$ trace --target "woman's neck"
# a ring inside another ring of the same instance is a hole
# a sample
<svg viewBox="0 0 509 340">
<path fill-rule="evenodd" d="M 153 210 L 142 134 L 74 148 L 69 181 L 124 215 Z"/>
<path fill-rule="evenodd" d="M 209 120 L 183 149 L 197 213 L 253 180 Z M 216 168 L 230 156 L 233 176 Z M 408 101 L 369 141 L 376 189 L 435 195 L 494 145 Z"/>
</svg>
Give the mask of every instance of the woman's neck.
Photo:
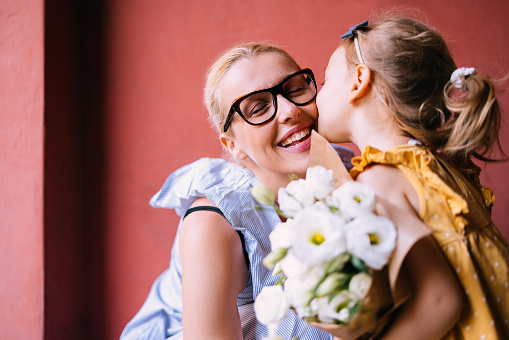
<svg viewBox="0 0 509 340">
<path fill-rule="evenodd" d="M 277 195 L 279 188 L 284 187 L 296 176 L 299 178 L 305 177 L 305 174 L 282 174 L 274 173 L 260 167 L 251 161 L 252 162 L 246 162 L 245 167 L 252 172 L 259 181 L 271 191 L 275 194 L 277 200 Z"/>
</svg>

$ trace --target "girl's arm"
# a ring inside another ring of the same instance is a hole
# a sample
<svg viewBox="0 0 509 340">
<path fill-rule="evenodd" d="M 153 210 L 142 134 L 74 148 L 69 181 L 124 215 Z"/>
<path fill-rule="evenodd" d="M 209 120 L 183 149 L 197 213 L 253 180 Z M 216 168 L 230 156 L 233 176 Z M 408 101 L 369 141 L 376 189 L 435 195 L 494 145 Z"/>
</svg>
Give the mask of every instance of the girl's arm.
<svg viewBox="0 0 509 340">
<path fill-rule="evenodd" d="M 394 321 L 384 334 L 382 339 L 440 339 L 455 325 L 461 313 L 463 306 L 463 293 L 459 284 L 450 267 L 433 238 L 429 236 L 417 242 L 407 255 L 403 265 L 414 291 L 412 298 L 403 305 L 398 312 Z M 379 203 L 376 212 L 389 218 L 400 228 L 417 223 L 424 224 L 418 215 L 420 204 L 418 196 L 410 182 L 400 170 L 392 166 L 376 165 L 361 174 L 357 179 L 371 186 L 375 190 Z"/>
<path fill-rule="evenodd" d="M 248 279 L 248 270 L 243 254 L 242 245 L 238 234 L 224 217 L 215 212 L 203 211 L 197 211 L 188 215 L 183 222 L 180 234 L 180 240 L 179 249 L 182 261 L 183 319 L 183 330 L 185 339 L 242 339 L 242 331 L 237 306 L 237 296 L 245 289 Z M 205 205 L 214 206 L 205 198 L 198 198 L 192 206 Z"/>
<path fill-rule="evenodd" d="M 462 310 L 463 295 L 457 282 L 434 240 L 430 235 L 416 243 L 407 256 L 403 266 L 408 274 L 414 293 L 410 300 L 403 305 L 397 313 L 396 317 L 388 330 L 384 332 L 382 339 L 441 339 L 456 323 Z"/>
</svg>

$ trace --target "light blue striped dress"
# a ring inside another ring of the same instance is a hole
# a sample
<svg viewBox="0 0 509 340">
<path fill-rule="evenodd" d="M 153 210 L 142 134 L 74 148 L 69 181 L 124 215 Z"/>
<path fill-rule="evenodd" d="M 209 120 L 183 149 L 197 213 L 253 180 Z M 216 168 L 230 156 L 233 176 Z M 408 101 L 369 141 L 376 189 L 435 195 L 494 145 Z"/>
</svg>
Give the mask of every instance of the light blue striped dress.
<svg viewBox="0 0 509 340">
<path fill-rule="evenodd" d="M 237 303 L 241 321 L 244 339 L 261 339 L 268 334 L 265 326 L 257 322 L 253 307 L 254 299 L 260 292 L 263 286 L 274 284 L 277 279 L 262 263 L 262 259 L 270 252 L 269 234 L 280 220 L 274 209 L 267 205 L 260 210 L 256 208 L 259 204 L 251 197 L 250 188 L 259 182 L 251 172 L 237 165 L 229 163 L 222 159 L 203 158 L 179 169 L 170 175 L 160 190 L 150 201 L 151 206 L 174 209 L 179 216 L 183 216 L 195 199 L 199 197 L 206 197 L 221 210 L 233 227 L 243 235 L 245 242 L 245 249 L 249 258 L 249 280 L 246 289 L 238 296 Z M 123 331 L 120 339 L 169 339 L 173 340 L 182 339 L 182 265 L 178 250 L 179 234 L 181 221 L 172 247 L 170 266 L 154 283 L 147 299 L 140 310 Z M 291 339 L 299 335 L 301 339 L 333 339 L 329 334 L 308 325 L 290 311 L 288 315 L 281 323 L 276 333 L 284 339 Z"/>
</svg>

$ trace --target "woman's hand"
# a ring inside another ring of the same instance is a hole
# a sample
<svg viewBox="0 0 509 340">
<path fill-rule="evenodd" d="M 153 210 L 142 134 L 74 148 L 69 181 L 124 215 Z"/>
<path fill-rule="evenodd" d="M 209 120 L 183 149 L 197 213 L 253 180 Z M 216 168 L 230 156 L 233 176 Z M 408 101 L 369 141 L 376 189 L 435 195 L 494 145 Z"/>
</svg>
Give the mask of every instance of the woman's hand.
<svg viewBox="0 0 509 340">
<path fill-rule="evenodd" d="M 243 254 L 242 244 L 237 233 L 224 217 L 215 212 L 205 211 L 196 211 L 186 217 L 181 227 L 179 250 L 182 261 L 183 320 L 184 338 L 189 339 L 242 339 L 242 331 L 237 306 L 237 296 L 245 289 L 248 279 L 248 270 Z M 196 200 L 193 206 L 204 205 L 214 206 L 205 197 Z"/>
<path fill-rule="evenodd" d="M 334 340 L 353 340 L 358 338 L 367 332 L 371 331 L 375 328 L 376 324 L 376 320 L 375 316 L 371 313 L 364 313 L 360 312 L 356 316 L 348 326 L 315 322 L 311 322 L 310 324 L 315 327 L 323 330 L 329 333 L 334 336 Z"/>
</svg>

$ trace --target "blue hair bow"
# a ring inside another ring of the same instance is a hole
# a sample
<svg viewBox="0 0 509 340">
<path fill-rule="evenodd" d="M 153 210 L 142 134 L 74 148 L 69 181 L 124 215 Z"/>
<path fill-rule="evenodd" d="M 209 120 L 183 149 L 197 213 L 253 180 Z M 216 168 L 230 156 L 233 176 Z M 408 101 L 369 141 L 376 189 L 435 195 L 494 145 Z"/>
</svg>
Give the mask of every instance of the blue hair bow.
<svg viewBox="0 0 509 340">
<path fill-rule="evenodd" d="M 349 31 L 342 35 L 341 34 L 341 39 L 344 40 L 349 37 L 354 35 L 354 31 L 359 30 L 363 30 L 367 28 L 368 26 L 368 20 L 366 20 L 350 28 Z"/>
</svg>

